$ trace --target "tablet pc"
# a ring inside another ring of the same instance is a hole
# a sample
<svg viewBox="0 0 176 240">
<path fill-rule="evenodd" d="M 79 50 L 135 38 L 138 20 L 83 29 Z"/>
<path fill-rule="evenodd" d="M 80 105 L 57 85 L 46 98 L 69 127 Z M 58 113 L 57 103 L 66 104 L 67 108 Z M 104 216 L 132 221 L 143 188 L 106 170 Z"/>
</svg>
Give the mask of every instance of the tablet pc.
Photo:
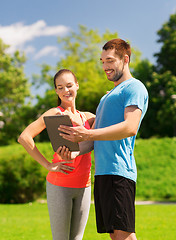
<svg viewBox="0 0 176 240">
<path fill-rule="evenodd" d="M 71 151 L 79 151 L 79 144 L 65 139 L 61 136 L 60 135 L 59 136 L 60 132 L 57 128 L 61 125 L 73 126 L 70 117 L 67 115 L 58 115 L 56 116 L 45 116 L 44 119 L 49 138 L 54 151 L 56 152 L 59 147 L 62 146 L 66 146 Z"/>
</svg>

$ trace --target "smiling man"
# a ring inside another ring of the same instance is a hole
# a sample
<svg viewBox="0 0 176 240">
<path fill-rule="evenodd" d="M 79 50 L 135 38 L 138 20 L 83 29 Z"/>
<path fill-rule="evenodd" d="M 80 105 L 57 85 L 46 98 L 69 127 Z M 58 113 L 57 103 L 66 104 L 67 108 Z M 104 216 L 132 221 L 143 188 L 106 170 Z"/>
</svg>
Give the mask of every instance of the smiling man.
<svg viewBox="0 0 176 240">
<path fill-rule="evenodd" d="M 71 141 L 81 142 L 86 140 L 90 141 L 94 141 L 95 167 L 95 181 L 94 194 L 96 213 L 97 231 L 100 233 L 109 233 L 112 240 L 136 240 L 135 229 L 135 195 L 137 174 L 136 165 L 133 152 L 135 140 L 139 127 L 147 109 L 148 103 L 148 94 L 146 89 L 142 82 L 132 77 L 129 69 L 129 65 L 131 53 L 130 45 L 122 39 L 114 39 L 104 44 L 101 57 L 102 66 L 109 80 L 114 82 L 114 88 L 101 99 L 96 112 L 96 117 L 94 129 L 88 130 L 81 126 L 75 127 L 60 126 L 60 130 L 67 134 L 61 133 L 63 137 Z"/>
</svg>

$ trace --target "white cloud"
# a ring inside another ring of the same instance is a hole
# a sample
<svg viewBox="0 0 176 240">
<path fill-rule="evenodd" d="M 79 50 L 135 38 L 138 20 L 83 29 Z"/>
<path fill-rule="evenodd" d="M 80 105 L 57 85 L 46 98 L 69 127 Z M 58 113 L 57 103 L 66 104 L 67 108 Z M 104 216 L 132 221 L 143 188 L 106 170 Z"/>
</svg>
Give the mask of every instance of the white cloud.
<svg viewBox="0 0 176 240">
<path fill-rule="evenodd" d="M 25 47 L 25 48 L 24 50 L 26 54 L 35 53 L 36 49 L 34 47 L 29 45 L 30 46 Z"/>
<path fill-rule="evenodd" d="M 44 56 L 50 55 L 51 56 L 58 56 L 59 51 L 57 47 L 53 46 L 46 46 L 38 52 L 35 56 L 34 59 L 38 59 Z"/>
<path fill-rule="evenodd" d="M 23 49 L 24 51 L 24 46 L 26 43 L 31 41 L 38 37 L 47 36 L 62 36 L 69 32 L 70 29 L 68 27 L 61 25 L 51 26 L 47 26 L 47 25 L 44 20 L 40 20 L 30 25 L 25 25 L 21 22 L 15 23 L 11 25 L 7 26 L 1 26 L 0 24 L 0 38 L 7 44 L 11 46 L 8 50 L 9 53 L 13 53 L 15 50 L 19 49 L 19 50 Z"/>
</svg>

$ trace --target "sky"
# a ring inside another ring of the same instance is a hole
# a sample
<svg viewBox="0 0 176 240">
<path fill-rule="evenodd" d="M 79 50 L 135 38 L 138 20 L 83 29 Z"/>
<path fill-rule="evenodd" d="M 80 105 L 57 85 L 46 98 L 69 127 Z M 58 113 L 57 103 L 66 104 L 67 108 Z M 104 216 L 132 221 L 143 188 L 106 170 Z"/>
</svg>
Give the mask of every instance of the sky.
<svg viewBox="0 0 176 240">
<path fill-rule="evenodd" d="M 36 73 L 40 73 L 40 64 L 45 63 L 55 66 L 62 54 L 60 47 L 57 41 L 57 36 L 67 36 L 71 30 L 77 32 L 79 24 L 84 25 L 89 29 L 97 29 L 101 35 L 108 29 L 112 33 L 117 32 L 119 37 L 125 40 L 130 40 L 131 46 L 138 49 L 142 54 L 142 58 L 147 58 L 150 62 L 155 63 L 155 59 L 152 55 L 160 50 L 160 46 L 157 42 L 158 37 L 156 32 L 161 28 L 163 24 L 169 20 L 169 16 L 176 12 L 176 0 L 120 0 L 71 0 L 13 0 L 0 0 L 1 11 L 0 14 L 0 38 L 6 43 L 10 45 L 7 52 L 13 54 L 15 50 L 25 51 L 27 58 L 25 65 L 25 72 L 27 77 L 31 78 L 32 74 Z"/>
</svg>

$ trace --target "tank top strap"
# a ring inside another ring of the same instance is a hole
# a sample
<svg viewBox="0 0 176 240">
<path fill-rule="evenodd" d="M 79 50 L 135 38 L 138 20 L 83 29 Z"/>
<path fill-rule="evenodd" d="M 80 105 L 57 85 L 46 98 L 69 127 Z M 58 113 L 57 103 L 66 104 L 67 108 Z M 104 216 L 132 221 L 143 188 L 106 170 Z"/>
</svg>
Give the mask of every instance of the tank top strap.
<svg viewBox="0 0 176 240">
<path fill-rule="evenodd" d="M 83 123 L 83 126 L 85 126 L 85 125 L 87 121 L 87 120 L 86 116 L 84 112 L 79 112 L 81 111 L 76 110 L 80 115 L 81 118 Z M 64 116 L 64 111 L 65 111 L 62 107 L 58 106 L 57 108 L 62 116 L 63 114 Z"/>
<path fill-rule="evenodd" d="M 86 116 L 84 112 L 81 112 L 77 110 L 78 114 L 79 113 L 82 120 L 84 127 L 87 120 Z"/>
<path fill-rule="evenodd" d="M 62 116 L 63 115 L 64 115 L 63 111 L 64 113 L 64 109 L 62 107 L 58 106 L 57 108 Z"/>
</svg>

